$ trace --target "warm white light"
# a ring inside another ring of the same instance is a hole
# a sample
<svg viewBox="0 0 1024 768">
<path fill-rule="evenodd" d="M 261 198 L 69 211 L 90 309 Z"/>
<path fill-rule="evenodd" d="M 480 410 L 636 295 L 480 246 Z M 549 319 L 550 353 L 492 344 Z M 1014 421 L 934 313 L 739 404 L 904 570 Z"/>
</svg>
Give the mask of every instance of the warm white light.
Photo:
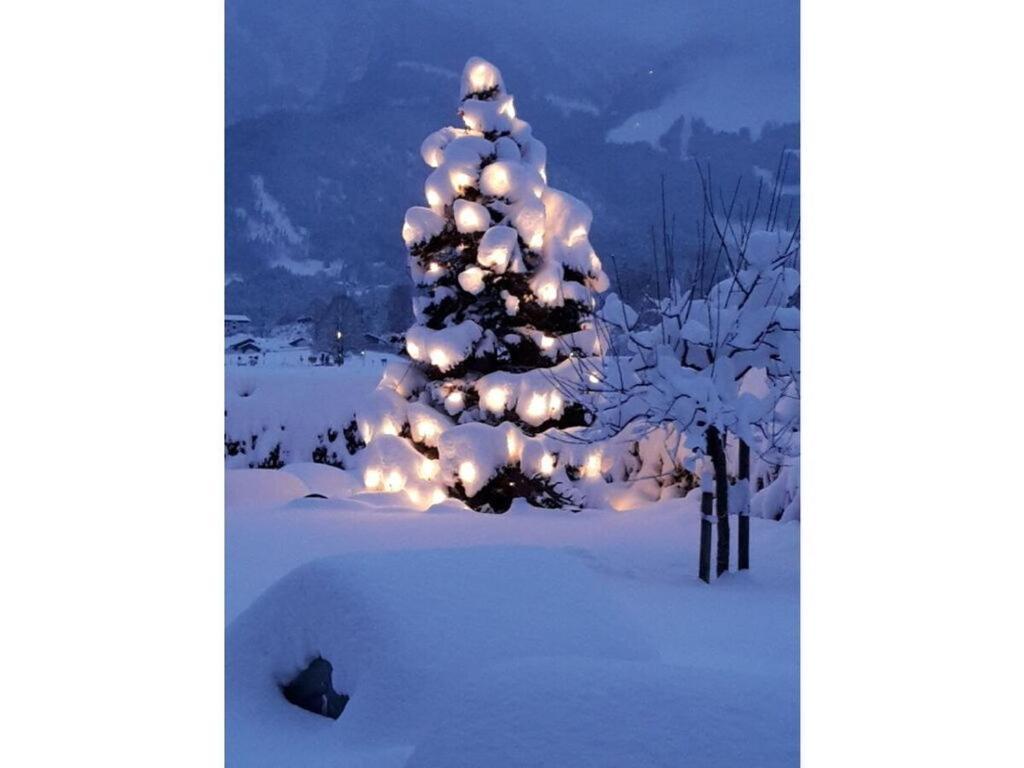
<svg viewBox="0 0 1024 768">
<path fill-rule="evenodd" d="M 499 110 L 499 112 L 504 114 L 511 119 L 515 119 L 516 115 L 513 99 L 509 98 L 505 103 Z"/>
<path fill-rule="evenodd" d="M 428 153 L 426 160 L 427 163 L 431 168 L 438 168 L 443 161 L 443 154 L 440 150 L 435 148 Z"/>
<path fill-rule="evenodd" d="M 563 398 L 557 391 L 551 393 L 549 396 L 549 404 L 550 410 L 554 413 L 562 409 L 563 402 Z"/>
<path fill-rule="evenodd" d="M 464 171 L 453 171 L 450 177 L 453 186 L 457 191 L 461 192 L 472 184 L 473 180 L 472 176 Z"/>
<path fill-rule="evenodd" d="M 445 369 L 449 366 L 450 360 L 449 355 L 443 350 L 438 348 L 430 351 L 429 356 L 431 364 L 441 369 Z"/>
<path fill-rule="evenodd" d="M 507 170 L 503 164 L 494 163 L 483 169 L 481 176 L 481 188 L 485 194 L 501 197 L 507 195 L 511 187 L 511 181 Z"/>
<path fill-rule="evenodd" d="M 437 208 L 441 206 L 443 202 L 441 195 L 435 189 L 428 188 L 426 191 L 426 197 L 428 204 L 431 208 Z"/>
<path fill-rule="evenodd" d="M 439 468 L 439 463 L 436 461 L 428 459 L 424 459 L 419 468 L 419 476 L 424 480 L 431 480 L 438 474 Z"/>
<path fill-rule="evenodd" d="M 555 464 L 555 457 L 551 454 L 545 453 L 540 462 L 540 470 L 542 474 L 549 475 L 553 472 Z"/>
<path fill-rule="evenodd" d="M 506 436 L 507 447 L 509 458 L 512 460 L 516 460 L 519 455 L 519 442 L 515 432 L 509 431 Z"/>
<path fill-rule="evenodd" d="M 463 404 L 464 398 L 463 392 L 459 390 L 454 390 L 448 394 L 446 400 L 449 404 L 453 405 L 457 405 L 461 406 Z"/>
<path fill-rule="evenodd" d="M 570 233 L 568 243 L 571 246 L 581 241 L 587 237 L 587 231 L 584 226 L 579 226 Z"/>
<path fill-rule="evenodd" d="M 589 477 L 596 477 L 600 475 L 601 471 L 602 458 L 600 453 L 592 453 L 587 457 L 584 469 L 584 473 Z"/>
<path fill-rule="evenodd" d="M 540 342 L 540 346 L 542 350 L 547 350 L 551 348 L 555 343 L 555 339 L 546 335 L 542 335 Z"/>
<path fill-rule="evenodd" d="M 477 471 L 475 466 L 469 461 L 465 461 L 460 464 L 458 472 L 460 479 L 467 483 L 473 483 L 477 476 Z"/>
<path fill-rule="evenodd" d="M 535 232 L 531 237 L 529 243 L 529 247 L 532 249 L 537 250 L 542 249 L 544 241 L 544 237 L 543 232 Z"/>
<path fill-rule="evenodd" d="M 442 268 L 441 265 L 436 262 L 431 262 L 428 267 L 428 273 L 432 274 L 436 274 L 441 271 Z"/>
<path fill-rule="evenodd" d="M 543 168 L 539 169 L 539 174 L 545 183 L 546 185 L 547 181 L 546 169 L 542 167 Z"/>
<path fill-rule="evenodd" d="M 474 92 L 485 90 L 489 72 L 486 64 L 479 64 L 470 71 L 470 79 Z"/>
<path fill-rule="evenodd" d="M 474 295 L 478 294 L 484 288 L 484 277 L 486 273 L 478 267 L 473 266 L 468 268 L 459 274 L 458 281 L 463 290 Z"/>
<path fill-rule="evenodd" d="M 545 189 L 541 186 L 536 186 L 533 188 L 533 192 L 537 198 L 541 198 Z"/>
<path fill-rule="evenodd" d="M 437 424 L 431 420 L 427 419 L 422 419 L 417 424 L 417 430 L 420 442 L 422 442 L 435 436 L 438 432 Z"/>
<path fill-rule="evenodd" d="M 385 419 L 382 423 L 380 430 L 381 434 L 390 435 L 398 435 L 398 430 L 395 424 L 389 419 Z"/>
<path fill-rule="evenodd" d="M 364 474 L 364 484 L 367 489 L 375 489 L 379 487 L 382 481 L 382 474 L 380 470 L 375 468 L 370 468 Z"/>
<path fill-rule="evenodd" d="M 437 504 L 443 502 L 447 498 L 444 492 L 440 489 L 436 489 L 432 492 L 431 501 L 432 504 Z"/>
<path fill-rule="evenodd" d="M 405 484 L 405 478 L 398 470 L 394 469 L 388 473 L 384 479 L 384 490 L 387 492 L 396 492 L 402 490 Z"/>
<path fill-rule="evenodd" d="M 489 410 L 495 413 L 503 413 L 506 407 L 508 398 L 508 394 L 504 388 L 500 387 L 495 387 L 487 391 L 484 397 L 484 403 Z"/>
<path fill-rule="evenodd" d="M 414 488 L 409 488 L 406 492 L 409 498 L 414 504 L 419 505 L 420 503 L 420 495 L 418 490 Z"/>
<path fill-rule="evenodd" d="M 599 258 L 596 253 L 592 252 L 590 259 L 590 263 L 592 271 L 596 272 L 601 269 L 601 263 Z"/>
<path fill-rule="evenodd" d="M 412 242 L 415 232 L 415 231 L 411 225 L 407 223 L 404 223 L 402 229 L 402 236 L 404 241 L 408 244 Z"/>
<path fill-rule="evenodd" d="M 406 344 L 406 348 L 411 358 L 415 359 L 419 359 L 420 353 L 420 347 L 414 341 L 407 340 Z"/>
<path fill-rule="evenodd" d="M 457 223 L 460 230 L 469 232 L 482 230 L 487 228 L 487 222 L 479 208 L 470 205 L 460 206 L 457 216 Z"/>
<path fill-rule="evenodd" d="M 599 383 L 600 379 L 599 378 L 596 374 L 591 373 L 588 377 L 590 383 L 595 384 Z"/>
<path fill-rule="evenodd" d="M 538 295 L 541 301 L 548 303 L 554 302 L 557 298 L 557 287 L 555 283 L 544 283 L 538 290 Z"/>
<path fill-rule="evenodd" d="M 533 419 L 538 419 L 546 415 L 548 409 L 547 404 L 547 398 L 541 394 L 534 394 L 531 397 L 527 407 L 527 416 Z"/>
<path fill-rule="evenodd" d="M 474 116 L 464 113 L 462 116 L 465 124 L 469 129 L 475 131 L 480 130 L 478 122 Z"/>
<path fill-rule="evenodd" d="M 499 271 L 503 270 L 506 266 L 509 258 L 509 252 L 507 248 L 501 247 L 496 247 L 489 251 L 483 251 L 478 253 L 478 261 L 485 266 L 489 266 L 497 267 Z"/>
</svg>

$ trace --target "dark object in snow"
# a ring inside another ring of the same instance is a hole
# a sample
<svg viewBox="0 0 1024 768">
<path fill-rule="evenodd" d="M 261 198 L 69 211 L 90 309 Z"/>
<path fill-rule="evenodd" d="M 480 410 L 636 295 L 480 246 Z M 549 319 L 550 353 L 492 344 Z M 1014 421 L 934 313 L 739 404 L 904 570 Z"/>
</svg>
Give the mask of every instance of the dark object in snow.
<svg viewBox="0 0 1024 768">
<path fill-rule="evenodd" d="M 291 703 L 313 713 L 336 719 L 342 714 L 349 700 L 349 696 L 337 693 L 333 688 L 332 679 L 332 665 L 325 659 L 318 656 L 290 682 L 281 688 L 286 699 Z"/>
<path fill-rule="evenodd" d="M 699 578 L 706 583 L 710 583 L 710 559 L 712 535 L 713 494 L 707 490 L 703 490 L 701 499 L 700 549 L 699 554 Z"/>
<path fill-rule="evenodd" d="M 744 509 L 738 510 L 740 516 L 739 521 L 738 570 L 749 569 L 749 518 L 750 506 L 749 502 L 750 448 L 746 441 L 740 439 L 739 446 L 739 469 L 738 476 L 740 482 L 746 485 L 744 498 L 746 499 Z"/>
<path fill-rule="evenodd" d="M 304 496 L 304 498 L 311 499 L 324 499 L 328 498 L 324 495 L 319 493 L 309 493 Z"/>
</svg>

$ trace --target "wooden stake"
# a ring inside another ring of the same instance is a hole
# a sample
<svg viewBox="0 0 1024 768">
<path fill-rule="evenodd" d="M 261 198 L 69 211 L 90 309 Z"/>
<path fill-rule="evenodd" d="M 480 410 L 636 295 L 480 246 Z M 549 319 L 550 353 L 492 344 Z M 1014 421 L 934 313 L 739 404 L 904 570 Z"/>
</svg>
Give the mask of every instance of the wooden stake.
<svg viewBox="0 0 1024 768">
<path fill-rule="evenodd" d="M 739 464 L 738 473 L 739 481 L 744 487 L 745 495 L 743 507 L 738 511 L 739 517 L 738 542 L 738 570 L 749 569 L 749 526 L 750 520 L 749 516 L 750 510 L 750 447 L 744 440 L 739 441 Z"/>
<path fill-rule="evenodd" d="M 711 517 L 713 513 L 713 495 L 708 489 L 702 492 L 701 503 L 700 543 L 699 564 L 699 578 L 706 583 L 710 583 L 710 572 L 711 550 L 712 528 Z"/>
</svg>

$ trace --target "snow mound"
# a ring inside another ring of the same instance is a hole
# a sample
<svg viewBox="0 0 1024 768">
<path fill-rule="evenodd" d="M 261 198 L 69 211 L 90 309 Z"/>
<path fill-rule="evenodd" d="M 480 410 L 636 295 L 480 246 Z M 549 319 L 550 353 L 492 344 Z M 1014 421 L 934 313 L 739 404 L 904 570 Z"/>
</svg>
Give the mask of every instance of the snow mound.
<svg viewBox="0 0 1024 768">
<path fill-rule="evenodd" d="M 263 508 L 273 507 L 304 496 L 311 492 L 305 482 L 296 475 L 270 469 L 228 469 L 225 473 L 225 501 L 227 506 L 240 509 Z"/>
<path fill-rule="evenodd" d="M 291 463 L 278 472 L 294 475 L 308 487 L 308 493 L 317 493 L 329 498 L 344 498 L 363 490 L 363 484 L 357 476 L 350 472 L 328 465 L 310 462 Z"/>
<path fill-rule="evenodd" d="M 280 580 L 228 626 L 226 642 L 226 715 L 229 765 L 326 765 L 341 745 L 380 749 L 414 746 L 431 728 L 437 713 L 462 698 L 473 680 L 487 679 L 483 672 L 490 666 L 531 658 L 578 659 L 633 661 L 653 660 L 654 652 L 603 587 L 599 576 L 568 551 L 512 547 L 496 547 L 345 555 L 301 566 Z M 286 702 L 278 688 L 319 654 L 333 663 L 335 689 L 353 697 L 338 723 L 304 713 Z M 514 699 L 521 702 L 531 696 L 523 687 Z"/>
</svg>

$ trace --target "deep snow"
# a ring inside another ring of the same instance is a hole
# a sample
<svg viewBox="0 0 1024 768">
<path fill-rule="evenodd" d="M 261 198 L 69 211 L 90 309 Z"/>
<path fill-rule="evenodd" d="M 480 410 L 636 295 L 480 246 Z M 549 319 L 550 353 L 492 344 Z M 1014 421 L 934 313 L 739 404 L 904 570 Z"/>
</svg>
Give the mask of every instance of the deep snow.
<svg viewBox="0 0 1024 768">
<path fill-rule="evenodd" d="M 446 502 L 425 512 L 386 506 L 389 494 L 361 494 L 353 498 L 303 498 L 307 492 L 343 497 L 353 485 L 341 469 L 300 465 L 291 470 L 229 470 L 227 509 L 227 751 L 230 765 L 550 766 L 795 766 L 798 762 L 799 524 L 752 520 L 752 569 L 704 585 L 696 579 L 698 519 L 694 498 L 668 501 L 627 512 L 588 510 L 575 514 L 517 506 L 504 516 L 475 513 Z M 286 703 L 276 688 L 319 652 L 335 665 L 335 686 L 354 697 L 337 723 L 302 711 Z"/>
</svg>

